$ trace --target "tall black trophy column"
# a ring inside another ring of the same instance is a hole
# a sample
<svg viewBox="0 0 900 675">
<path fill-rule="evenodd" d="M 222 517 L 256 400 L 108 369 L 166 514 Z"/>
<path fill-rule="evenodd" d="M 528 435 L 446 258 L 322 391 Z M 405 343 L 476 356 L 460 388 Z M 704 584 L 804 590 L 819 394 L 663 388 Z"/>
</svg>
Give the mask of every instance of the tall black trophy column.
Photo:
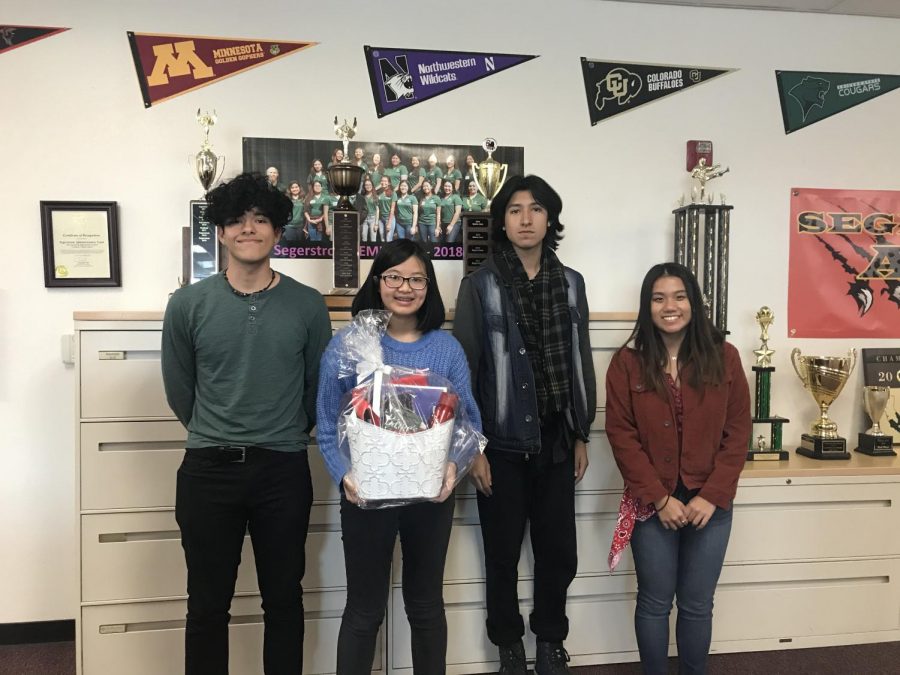
<svg viewBox="0 0 900 675">
<path fill-rule="evenodd" d="M 684 265 L 691 270 L 700 284 L 705 299 L 707 315 L 721 331 L 727 332 L 728 274 L 730 239 L 730 216 L 733 206 L 694 203 L 675 209 L 674 261 Z M 703 259 L 702 269 L 699 259 L 702 252 Z"/>
<path fill-rule="evenodd" d="M 364 173 L 363 168 L 346 162 L 333 165 L 326 170 L 331 188 L 340 198 L 335 208 L 332 233 L 333 251 L 333 294 L 354 293 L 359 287 L 359 279 L 360 215 L 350 201 L 349 196 L 357 192 Z"/>
</svg>

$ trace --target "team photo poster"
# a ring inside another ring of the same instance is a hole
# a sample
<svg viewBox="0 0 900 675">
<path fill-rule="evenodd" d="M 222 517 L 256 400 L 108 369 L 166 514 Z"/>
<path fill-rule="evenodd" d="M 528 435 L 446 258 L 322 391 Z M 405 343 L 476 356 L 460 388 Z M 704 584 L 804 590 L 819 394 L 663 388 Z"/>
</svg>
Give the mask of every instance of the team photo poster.
<svg viewBox="0 0 900 675">
<path fill-rule="evenodd" d="M 422 241 L 431 252 L 434 260 L 462 260 L 463 254 L 460 216 L 453 217 L 458 206 L 461 212 L 483 210 L 483 202 L 471 196 L 472 162 L 481 162 L 487 154 L 479 145 L 424 144 L 369 141 L 351 141 L 348 149 L 349 161 L 364 167 L 366 178 L 371 180 L 376 193 L 367 200 L 362 193 L 364 182 L 352 200 L 361 216 L 360 258 L 373 259 L 387 238 L 413 238 Z M 272 257 L 290 259 L 330 259 L 333 253 L 329 220 L 338 195 L 330 194 L 326 173 L 329 164 L 343 160 L 342 142 L 338 140 L 243 138 L 243 169 L 268 175 L 295 203 L 294 216 L 282 239 L 273 250 Z M 508 165 L 508 176 L 524 173 L 524 147 L 500 147 L 492 154 L 495 160 Z M 416 202 L 417 233 L 413 233 L 404 221 L 409 218 L 410 208 L 399 208 L 405 193 L 399 184 L 402 176 L 407 176 L 407 183 Z M 429 217 L 435 218 L 435 198 L 443 204 L 427 240 L 424 235 Z M 421 185 L 426 176 L 434 189 L 431 201 Z M 394 202 L 394 216 L 388 215 L 386 206 Z M 377 206 L 380 198 L 379 217 L 375 220 L 373 205 Z"/>
</svg>

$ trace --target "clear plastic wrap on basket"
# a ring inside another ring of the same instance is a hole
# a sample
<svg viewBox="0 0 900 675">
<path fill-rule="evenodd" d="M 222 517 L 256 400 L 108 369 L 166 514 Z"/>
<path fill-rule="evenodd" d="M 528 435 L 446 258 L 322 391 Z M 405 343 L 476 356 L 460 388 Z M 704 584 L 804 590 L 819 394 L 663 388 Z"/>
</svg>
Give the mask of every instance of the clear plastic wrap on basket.
<svg viewBox="0 0 900 675">
<path fill-rule="evenodd" d="M 380 341 L 387 328 L 391 313 L 385 311 L 367 310 L 358 314 L 344 333 L 338 358 L 338 376 L 355 378 L 356 385 L 342 398 L 337 421 L 337 441 L 339 450 L 350 470 L 346 476 L 355 488 L 362 508 L 378 508 L 446 498 L 470 468 L 475 457 L 484 450 L 486 439 L 473 426 L 450 380 L 426 370 L 417 370 L 384 364 Z"/>
</svg>

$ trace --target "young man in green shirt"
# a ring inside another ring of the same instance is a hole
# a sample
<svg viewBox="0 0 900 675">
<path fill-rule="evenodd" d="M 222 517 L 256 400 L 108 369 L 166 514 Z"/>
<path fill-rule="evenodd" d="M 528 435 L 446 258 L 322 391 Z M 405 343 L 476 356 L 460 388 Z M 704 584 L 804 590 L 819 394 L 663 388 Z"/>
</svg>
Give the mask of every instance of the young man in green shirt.
<svg viewBox="0 0 900 675">
<path fill-rule="evenodd" d="M 162 339 L 162 374 L 169 405 L 188 431 L 185 456 L 177 474 L 176 515 L 187 565 L 187 618 L 185 636 L 185 675 L 227 674 L 229 612 L 245 534 L 250 531 L 264 615 L 264 668 L 267 673 L 301 673 L 304 620 L 301 583 L 305 566 L 305 543 L 312 500 L 312 486 L 306 450 L 315 418 L 319 360 L 332 334 L 328 313 L 320 293 L 270 269 L 269 256 L 292 212 L 291 200 L 258 174 L 243 174 L 207 193 L 207 217 L 216 225 L 219 242 L 228 250 L 229 267 L 220 273 L 174 292 L 166 309 Z"/>
</svg>

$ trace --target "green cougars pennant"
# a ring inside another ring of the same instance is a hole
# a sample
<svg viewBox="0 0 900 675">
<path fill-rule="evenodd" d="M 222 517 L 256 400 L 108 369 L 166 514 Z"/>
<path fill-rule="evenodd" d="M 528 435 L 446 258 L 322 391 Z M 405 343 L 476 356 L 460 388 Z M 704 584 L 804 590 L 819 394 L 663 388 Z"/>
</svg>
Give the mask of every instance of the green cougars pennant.
<svg viewBox="0 0 900 675">
<path fill-rule="evenodd" d="M 785 131 L 786 135 L 900 87 L 900 75 L 817 72 L 803 71 L 775 71 Z"/>
</svg>

